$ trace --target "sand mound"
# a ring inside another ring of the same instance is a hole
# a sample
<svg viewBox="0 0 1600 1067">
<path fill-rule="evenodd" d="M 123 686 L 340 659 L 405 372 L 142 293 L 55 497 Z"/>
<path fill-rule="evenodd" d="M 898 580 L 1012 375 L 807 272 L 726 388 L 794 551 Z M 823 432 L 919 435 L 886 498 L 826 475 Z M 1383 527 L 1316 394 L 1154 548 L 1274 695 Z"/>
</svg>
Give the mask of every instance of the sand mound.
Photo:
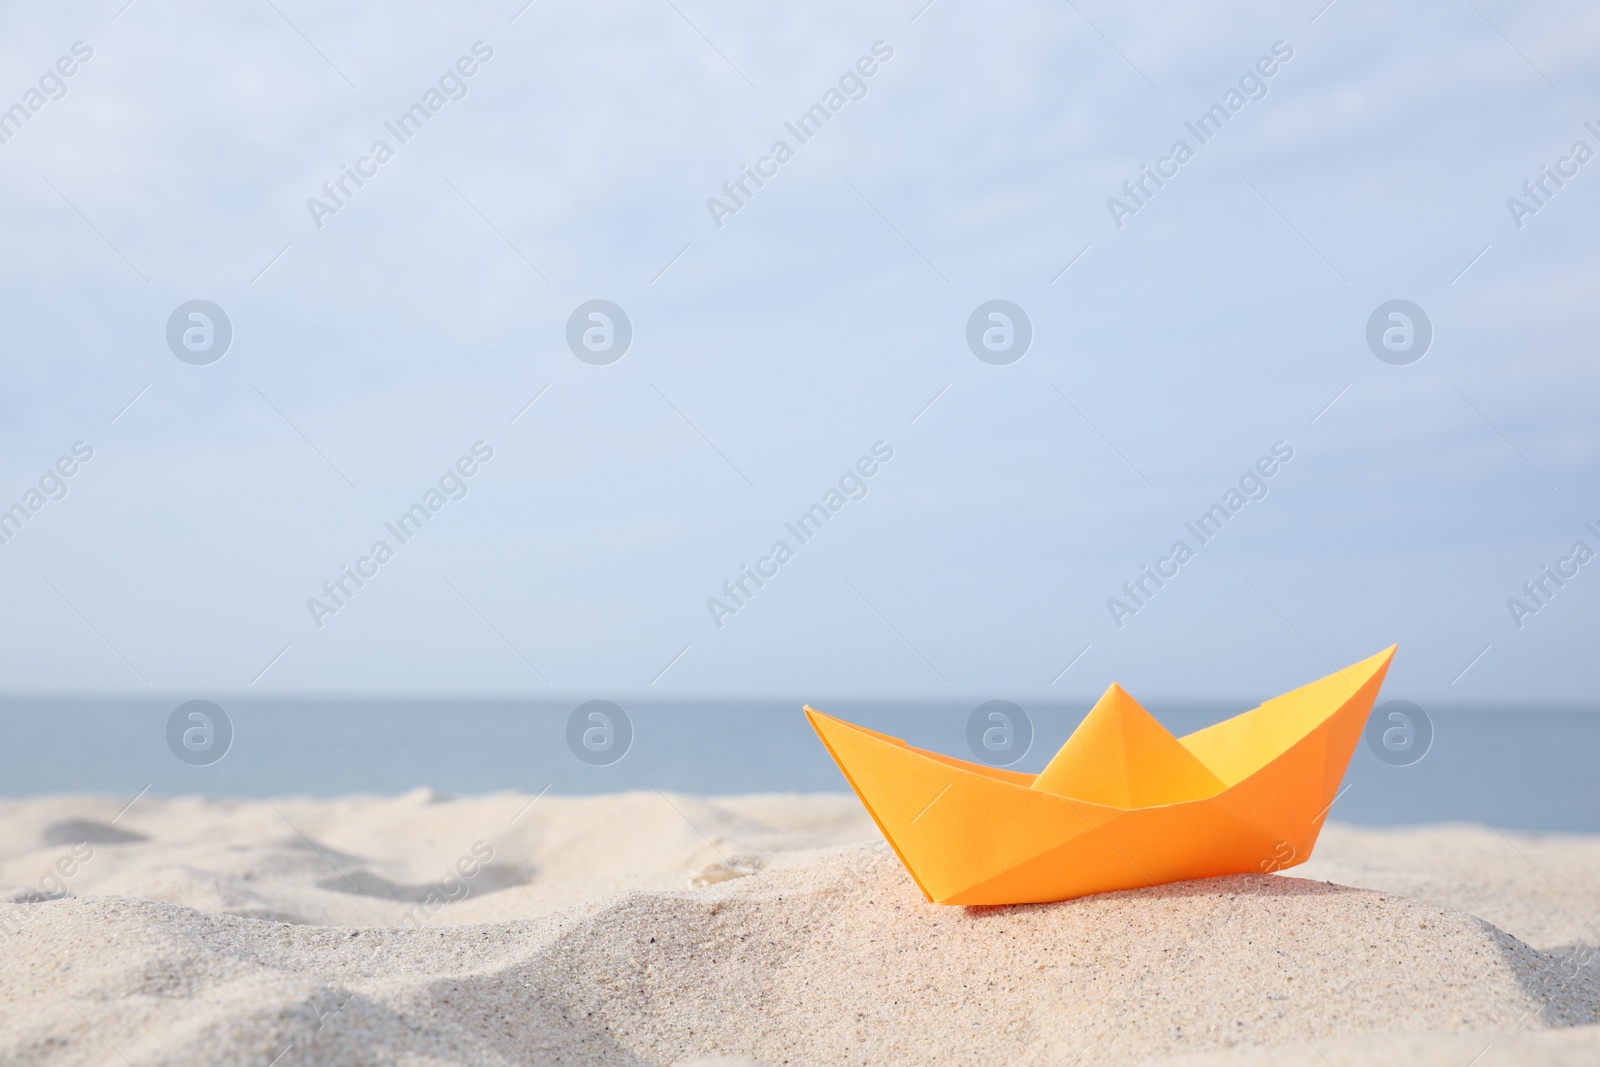
<svg viewBox="0 0 1600 1067">
<path fill-rule="evenodd" d="M 410 919 L 456 923 L 527 918 L 629 890 L 688 888 L 690 875 L 710 867 L 709 878 L 742 855 L 807 849 L 877 838 L 871 820 L 853 797 L 839 795 L 702 798 L 647 792 L 595 797 L 500 795 L 452 799 L 421 788 L 398 797 L 245 801 L 143 796 L 124 812 L 128 798 L 50 797 L 0 802 L 0 902 L 91 895 L 140 896 L 212 911 L 290 922 L 349 926 L 398 925 Z"/>
<path fill-rule="evenodd" d="M 850 796 L 696 798 L 652 792 L 589 798 L 507 795 L 454 799 L 423 789 L 401 796 L 263 800 L 55 797 L 0 802 L 0 903 L 8 965 L 0 971 L 0 1064 L 404 1064 L 687 1063 L 718 1058 L 759 1063 L 1114 1063 L 1463 1064 L 1594 1062 L 1600 1036 L 1596 1016 L 1600 838 L 1500 834 L 1466 826 L 1383 832 L 1330 826 L 1305 872 L 1362 890 L 1280 875 L 1206 881 L 1038 907 L 968 910 L 925 905 L 865 817 Z"/>
<path fill-rule="evenodd" d="M 0 973 L 0 1002 L 6 1005 L 0 1061 L 19 1064 L 138 1063 L 291 1064 L 676 1064 L 722 1056 L 766 1063 L 1104 1063 L 1213 1052 L 1244 1044 L 1313 1046 L 1402 1031 L 1492 1034 L 1596 1022 L 1600 995 L 1592 968 L 1539 952 L 1480 920 L 1432 903 L 1280 876 L 1235 877 L 1014 909 L 950 909 L 925 904 L 884 845 L 862 845 L 748 857 L 760 870 L 697 889 L 632 891 L 513 922 L 365 929 L 286 924 L 130 898 L 92 897 L 0 906 L 13 964 Z"/>
<path fill-rule="evenodd" d="M 1480 917 L 1541 949 L 1600 945 L 1600 836 L 1565 834 L 1502 834 L 1479 826 L 1453 825 L 1378 830 L 1331 824 L 1325 828 L 1311 860 L 1292 874 L 1428 900 Z"/>
</svg>

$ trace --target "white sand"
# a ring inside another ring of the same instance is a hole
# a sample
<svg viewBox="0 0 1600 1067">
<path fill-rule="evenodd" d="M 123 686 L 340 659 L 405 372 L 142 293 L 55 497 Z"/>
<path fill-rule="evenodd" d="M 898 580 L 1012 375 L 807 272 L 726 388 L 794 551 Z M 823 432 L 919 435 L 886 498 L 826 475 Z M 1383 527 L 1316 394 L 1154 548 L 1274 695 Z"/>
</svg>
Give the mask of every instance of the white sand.
<svg viewBox="0 0 1600 1067">
<path fill-rule="evenodd" d="M 1288 874 L 1219 879 L 1026 908 L 948 909 L 925 904 L 852 797 L 693 798 L 646 793 L 594 798 L 497 796 L 450 801 L 421 790 L 401 797 L 255 802 L 144 797 L 110 826 L 124 800 L 60 797 L 0 802 L 0 902 L 0 938 L 0 1063 L 11 1064 L 357 1064 L 682 1064 L 719 1058 L 766 1064 L 904 1063 L 1439 1064 L 1591 1064 L 1600 1060 L 1600 838 L 1509 835 L 1466 826 L 1383 832 L 1330 826 L 1311 863 Z"/>
</svg>

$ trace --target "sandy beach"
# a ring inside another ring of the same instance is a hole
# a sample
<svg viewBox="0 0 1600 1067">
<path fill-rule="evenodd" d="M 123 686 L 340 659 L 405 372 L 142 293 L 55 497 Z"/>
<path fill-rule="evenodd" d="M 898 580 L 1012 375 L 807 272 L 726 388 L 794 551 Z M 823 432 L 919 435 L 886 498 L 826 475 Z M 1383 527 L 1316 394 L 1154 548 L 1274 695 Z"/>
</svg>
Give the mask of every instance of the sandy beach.
<svg viewBox="0 0 1600 1067">
<path fill-rule="evenodd" d="M 1600 1053 L 1600 837 L 1518 834 L 1462 824 L 1390 831 L 1329 825 L 1311 862 L 1283 873 L 1211 879 L 1030 907 L 971 909 L 927 905 L 852 796 L 701 797 L 645 792 L 586 798 L 505 794 L 455 799 L 421 789 L 398 797 L 246 800 L 53 796 L 0 802 L 0 903 L 9 966 L 0 971 L 0 1060 L 8 1064 L 571 1064 L 812 1063 L 1513 1064 L 1591 1064 Z"/>
</svg>

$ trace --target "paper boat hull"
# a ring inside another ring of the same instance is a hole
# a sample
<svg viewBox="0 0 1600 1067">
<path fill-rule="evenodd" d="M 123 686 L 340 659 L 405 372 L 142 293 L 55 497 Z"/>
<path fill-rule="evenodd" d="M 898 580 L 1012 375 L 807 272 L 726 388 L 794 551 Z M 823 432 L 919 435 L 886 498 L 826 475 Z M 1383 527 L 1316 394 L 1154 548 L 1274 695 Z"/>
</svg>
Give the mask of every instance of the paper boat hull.
<svg viewBox="0 0 1600 1067">
<path fill-rule="evenodd" d="M 1308 859 L 1393 655 L 1391 649 L 1226 722 L 1180 739 L 1226 783 L 1221 791 L 1204 799 L 1124 810 L 1031 788 L 1034 776 L 990 768 L 914 748 L 900 740 L 806 709 L 813 726 L 925 896 L 931 901 L 955 905 L 994 905 L 1057 901 L 1087 894 L 1225 874 L 1266 872 L 1295 865 Z"/>
</svg>

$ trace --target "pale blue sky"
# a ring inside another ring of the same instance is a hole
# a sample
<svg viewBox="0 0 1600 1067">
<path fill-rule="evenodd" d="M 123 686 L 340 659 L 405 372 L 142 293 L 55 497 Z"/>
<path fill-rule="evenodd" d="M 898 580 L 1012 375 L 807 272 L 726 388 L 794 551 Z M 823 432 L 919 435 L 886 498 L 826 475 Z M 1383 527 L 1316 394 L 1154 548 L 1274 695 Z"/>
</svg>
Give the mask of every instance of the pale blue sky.
<svg viewBox="0 0 1600 1067">
<path fill-rule="evenodd" d="M 247 0 L 213 5 L 115 1 L 8 7 L 0 16 L 0 108 L 17 103 L 77 40 L 94 52 L 0 150 L 5 393 L 0 418 L 0 504 L 10 506 L 80 439 L 95 453 L 0 552 L 1 689 L 10 693 L 539 695 L 1085 697 L 1116 681 L 1148 699 L 1259 699 L 1399 642 L 1389 694 L 1427 701 L 1592 701 L 1599 679 L 1600 563 L 1586 566 L 1518 630 L 1505 602 L 1600 523 L 1597 267 L 1600 161 L 1589 162 L 1518 229 L 1505 202 L 1582 139 L 1600 149 L 1600 11 L 1578 2 L 1256 3 L 1188 7 L 1108 3 L 739 5 L 686 1 L 393 4 Z M 305 605 L 479 440 L 494 458 L 320 630 Z M 879 440 L 894 457 L 743 609 L 716 628 L 706 605 Z M 1279 440 L 1294 458 L 1120 630 L 1106 605 Z M 705 204 L 881 40 L 892 52 L 852 100 L 719 230 Z M 1252 100 L 1119 230 L 1106 204 L 1279 41 L 1293 51 Z M 493 57 L 319 229 L 306 205 L 479 40 Z M 968 314 L 995 297 L 1020 304 L 1034 326 L 1031 350 L 1007 367 L 980 362 L 964 341 Z M 1421 362 L 1391 367 L 1366 348 L 1368 314 L 1396 297 L 1422 306 L 1436 334 Z M 167 316 L 191 298 L 225 308 L 235 336 L 220 362 L 193 367 L 167 350 Z M 597 297 L 626 309 L 634 339 L 620 362 L 594 367 L 566 348 L 568 314 Z"/>
</svg>

